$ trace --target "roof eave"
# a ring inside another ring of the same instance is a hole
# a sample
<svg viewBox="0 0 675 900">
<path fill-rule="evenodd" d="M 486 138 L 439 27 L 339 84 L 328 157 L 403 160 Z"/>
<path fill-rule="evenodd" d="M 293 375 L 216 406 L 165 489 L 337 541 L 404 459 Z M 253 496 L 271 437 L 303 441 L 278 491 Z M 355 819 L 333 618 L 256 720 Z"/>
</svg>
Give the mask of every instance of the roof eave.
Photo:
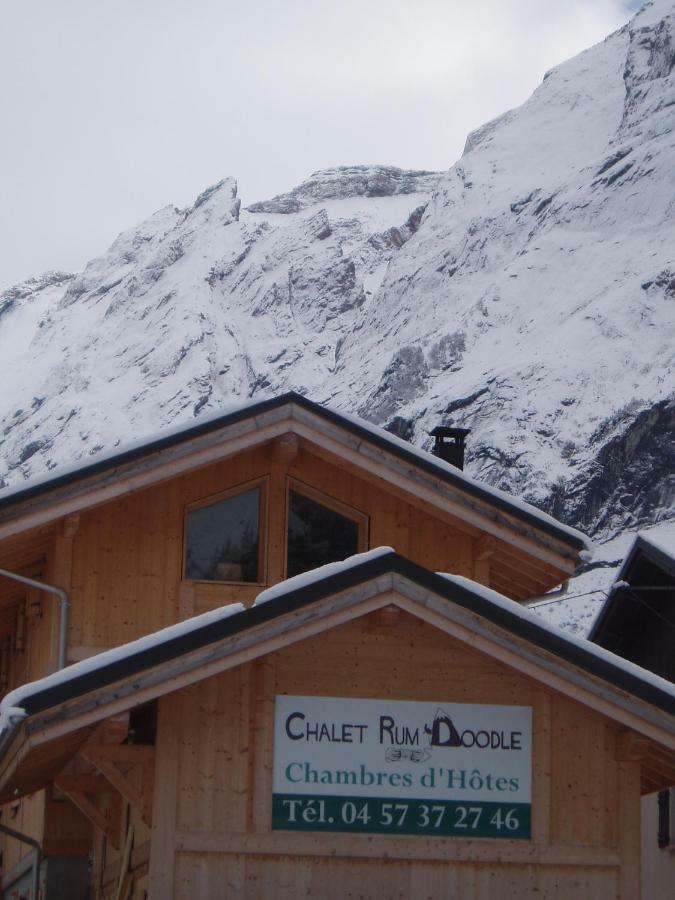
<svg viewBox="0 0 675 900">
<path fill-rule="evenodd" d="M 480 485 L 431 455 L 422 453 L 391 436 L 385 436 L 345 415 L 319 405 L 296 393 L 288 393 L 235 411 L 139 446 L 0 498 L 0 538 L 33 528 L 99 503 L 239 452 L 246 447 L 272 439 L 288 430 L 305 431 L 304 437 L 319 443 L 326 440 L 326 422 L 332 426 L 332 438 L 343 445 L 350 443 L 358 466 L 384 464 L 388 474 L 424 488 L 426 500 L 441 507 L 454 504 L 454 512 L 490 532 L 501 527 L 518 536 L 525 550 L 529 542 L 542 548 L 544 560 L 560 567 L 563 573 L 573 571 L 580 550 L 589 544 L 583 535 L 520 505 L 501 493 Z"/>
<path fill-rule="evenodd" d="M 399 576 L 440 599 L 449 615 L 454 606 L 465 611 L 475 618 L 482 619 L 513 637 L 529 643 L 650 704 L 675 717 L 675 698 L 648 679 L 642 678 L 625 669 L 618 659 L 615 663 L 538 622 L 534 618 L 495 603 L 480 593 L 459 585 L 443 576 L 432 573 L 391 551 L 379 555 L 297 588 L 290 584 L 287 590 L 268 602 L 253 606 L 216 623 L 210 622 L 187 633 L 120 659 L 106 666 L 79 674 L 59 685 L 27 695 L 22 703 L 30 716 L 50 707 L 140 673 L 182 655 L 200 650 L 222 640 L 243 634 L 287 615 L 296 616 L 298 612 L 372 581 L 381 592 L 384 577 Z"/>
</svg>

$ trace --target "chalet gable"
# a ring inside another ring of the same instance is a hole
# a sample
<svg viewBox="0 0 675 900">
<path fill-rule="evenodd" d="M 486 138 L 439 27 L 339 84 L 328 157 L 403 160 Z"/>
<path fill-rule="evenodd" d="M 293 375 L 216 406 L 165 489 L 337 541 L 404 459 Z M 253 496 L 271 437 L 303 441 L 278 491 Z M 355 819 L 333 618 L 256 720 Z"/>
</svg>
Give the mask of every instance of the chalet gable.
<svg viewBox="0 0 675 900">
<path fill-rule="evenodd" d="M 310 638 L 323 635 L 330 641 L 329 630 L 373 613 L 383 628 L 399 614 L 411 615 L 477 651 L 586 706 L 641 736 L 645 748 L 644 779 L 650 790 L 672 778 L 675 746 L 675 693 L 671 685 L 602 650 L 545 625 L 510 600 L 469 581 L 431 573 L 384 547 L 294 578 L 263 592 L 254 606 L 246 609 L 236 604 L 196 618 L 101 655 L 12 692 L 2 704 L 4 729 L 0 739 L 2 796 L 34 789 L 62 768 L 79 736 L 82 742 L 97 723 L 149 701 Z"/>
<path fill-rule="evenodd" d="M 77 513 L 110 500 L 220 460 L 226 459 L 271 441 L 279 442 L 278 454 L 293 453 L 294 441 L 305 442 L 323 456 L 386 483 L 390 488 L 400 490 L 433 508 L 454 515 L 457 519 L 565 571 L 573 572 L 580 552 L 588 545 L 583 535 L 533 507 L 497 489 L 484 485 L 447 463 L 358 418 L 321 406 L 298 394 L 292 393 L 247 405 L 229 413 L 207 418 L 188 428 L 170 429 L 154 440 L 138 443 L 122 450 L 102 455 L 90 464 L 61 470 L 26 487 L 0 492 L 0 540 Z"/>
</svg>

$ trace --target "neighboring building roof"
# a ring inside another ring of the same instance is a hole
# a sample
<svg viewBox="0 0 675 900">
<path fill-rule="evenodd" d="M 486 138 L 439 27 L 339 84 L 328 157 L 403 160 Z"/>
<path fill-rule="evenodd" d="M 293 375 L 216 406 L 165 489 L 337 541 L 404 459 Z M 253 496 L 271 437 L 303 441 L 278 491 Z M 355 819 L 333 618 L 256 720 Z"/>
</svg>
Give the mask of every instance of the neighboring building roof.
<svg viewBox="0 0 675 900">
<path fill-rule="evenodd" d="M 93 461 L 57 470 L 42 478 L 0 492 L 0 525 L 8 520 L 33 512 L 38 504 L 43 508 L 54 498 L 85 490 L 87 485 L 104 481 L 108 484 L 130 471 L 147 470 L 166 464 L 166 459 L 175 459 L 178 452 L 185 447 L 202 449 L 209 439 L 226 430 L 225 440 L 238 433 L 236 426 L 245 423 L 270 430 L 275 415 L 287 407 L 306 413 L 349 434 L 359 450 L 363 444 L 385 451 L 416 471 L 429 474 L 445 483 L 459 494 L 502 512 L 523 525 L 551 537 L 577 552 L 590 545 L 583 534 L 558 522 L 552 517 L 496 488 L 480 483 L 464 472 L 361 419 L 314 403 L 298 393 L 290 392 L 277 397 L 240 406 L 226 413 L 202 418 L 194 425 L 169 429 L 152 438 L 97 456 Z"/>
<path fill-rule="evenodd" d="M 654 536 L 640 533 L 628 553 L 606 602 L 591 629 L 589 640 L 675 683 L 675 536 L 661 535 Z"/>
</svg>

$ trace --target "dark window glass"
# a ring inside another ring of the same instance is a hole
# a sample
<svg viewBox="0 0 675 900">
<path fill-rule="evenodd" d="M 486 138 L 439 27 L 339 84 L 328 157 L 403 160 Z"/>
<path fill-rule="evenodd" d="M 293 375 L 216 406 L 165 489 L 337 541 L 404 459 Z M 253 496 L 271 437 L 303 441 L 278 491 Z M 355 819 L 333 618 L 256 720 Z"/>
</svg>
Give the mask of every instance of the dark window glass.
<svg viewBox="0 0 675 900">
<path fill-rule="evenodd" d="M 315 501 L 294 491 L 290 491 L 289 504 L 288 547 L 287 573 L 290 577 L 331 562 L 342 560 L 358 552 L 358 544 L 359 532 L 358 523 Z"/>
<path fill-rule="evenodd" d="M 186 575 L 187 579 L 241 582 L 259 582 L 259 533 L 260 487 L 244 493 L 229 497 L 213 504 L 189 512 L 187 523 Z"/>
</svg>

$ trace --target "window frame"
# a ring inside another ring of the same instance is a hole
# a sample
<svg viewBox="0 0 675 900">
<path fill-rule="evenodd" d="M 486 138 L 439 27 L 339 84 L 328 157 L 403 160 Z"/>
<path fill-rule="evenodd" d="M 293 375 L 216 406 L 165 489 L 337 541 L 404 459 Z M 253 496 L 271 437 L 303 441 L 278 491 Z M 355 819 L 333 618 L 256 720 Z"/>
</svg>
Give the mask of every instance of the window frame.
<svg viewBox="0 0 675 900">
<path fill-rule="evenodd" d="M 283 577 L 285 581 L 288 577 L 289 526 L 290 518 L 290 495 L 293 491 L 323 506 L 356 523 L 358 527 L 358 544 L 356 552 L 361 553 L 368 549 L 370 537 L 370 517 L 366 513 L 339 500 L 292 476 L 286 476 L 284 531 L 284 544 Z"/>
<path fill-rule="evenodd" d="M 657 792 L 657 845 L 660 850 L 667 850 L 671 853 L 675 853 L 675 787 L 670 787 Z"/>
<path fill-rule="evenodd" d="M 269 476 L 263 476 L 249 481 L 240 483 L 232 487 L 192 502 L 185 504 L 183 518 L 183 538 L 181 580 L 187 584 L 211 585 L 266 586 L 268 582 L 268 575 L 267 571 L 268 555 L 266 551 L 269 515 Z M 188 578 L 186 570 L 187 564 L 188 540 L 188 518 L 190 513 L 215 504 L 234 496 L 252 491 L 256 488 L 260 488 L 258 542 L 258 569 L 259 581 L 246 581 Z"/>
</svg>

